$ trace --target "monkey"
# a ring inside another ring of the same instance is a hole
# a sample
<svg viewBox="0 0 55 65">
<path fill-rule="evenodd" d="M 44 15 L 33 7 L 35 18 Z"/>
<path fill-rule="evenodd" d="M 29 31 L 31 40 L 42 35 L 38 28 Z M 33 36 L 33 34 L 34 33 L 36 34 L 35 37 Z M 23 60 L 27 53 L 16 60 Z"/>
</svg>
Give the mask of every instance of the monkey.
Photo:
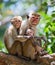
<svg viewBox="0 0 55 65">
<path fill-rule="evenodd" d="M 27 21 L 23 21 L 21 25 L 19 34 L 21 35 L 25 35 L 24 34 L 26 30 L 31 28 L 34 32 L 35 35 L 36 31 L 35 32 L 36 28 L 37 24 L 38 25 L 40 19 L 40 15 L 35 13 L 36 12 L 33 12 L 28 15 L 27 16 Z"/>
<path fill-rule="evenodd" d="M 30 29 L 27 29 L 26 34 L 26 35 L 30 36 L 34 36 L 34 31 Z"/>
<path fill-rule="evenodd" d="M 14 55 L 22 55 L 22 46 L 21 46 L 21 42 L 24 42 L 23 40 L 22 41 L 20 39 L 18 41 L 16 39 L 19 33 L 18 32 L 19 32 L 19 28 L 20 28 L 22 22 L 22 18 L 20 16 L 16 16 L 11 19 L 11 23 L 12 25 L 5 31 L 5 34 L 4 34 L 4 43 L 5 43 L 5 45 L 9 53 Z M 29 57 L 32 56 L 29 54 Z M 33 48 L 33 51 L 34 51 L 34 48 Z M 24 46 L 23 48 L 26 47 Z M 23 50 L 24 51 L 24 50 Z M 24 53 L 24 52 L 23 52 Z M 24 56 L 25 56 L 25 55 Z"/>
<path fill-rule="evenodd" d="M 22 26 L 21 23 L 22 23 L 22 18 L 21 17 L 15 17 L 12 19 L 11 22 L 13 25 L 8 28 L 7 31 L 5 32 L 5 35 L 4 35 L 4 42 L 5 42 L 5 44 L 10 54 L 14 54 L 15 55 L 16 54 L 22 55 L 22 49 L 23 49 L 23 55 L 27 57 L 30 57 L 31 59 L 34 59 L 35 58 L 35 55 L 36 53 L 35 53 L 35 50 L 34 47 L 32 46 L 32 41 L 29 40 L 25 42 L 24 46 L 22 47 L 23 44 L 21 45 L 21 42 L 24 42 L 23 40 L 28 40 L 24 38 L 24 39 L 21 40 L 21 38 L 20 39 L 19 38 L 16 40 L 17 36 L 19 36 L 20 35 L 19 32 L 21 28 L 20 27 Z M 27 32 L 24 32 L 24 35 L 26 33 L 27 35 L 31 34 L 30 35 L 34 35 L 33 31 L 32 34 L 29 33 L 29 31 L 28 30 L 31 30 L 32 31 L 32 30 L 35 30 L 33 28 L 31 29 L 31 28 L 28 29 L 28 27 L 23 28 L 24 29 L 27 28 L 26 30 L 27 30 Z M 29 54 L 27 54 L 28 53 L 28 48 L 31 49 L 31 52 Z M 19 21 L 19 24 L 18 24 L 18 21 Z M 33 27 L 29 25 L 30 27 Z M 16 41 L 14 41 L 15 39 Z M 31 44 L 29 45 L 29 43 Z M 35 26 L 34 26 L 35 29 Z M 20 22 L 21 21 L 21 23 Z M 32 25 L 34 25 L 32 24 Z M 7 37 L 7 36 L 9 36 Z M 28 43 L 26 44 L 26 43 Z M 28 46 L 27 45 L 28 44 Z M 20 19 L 20 20 L 19 19 Z M 20 25 L 19 25 L 20 24 Z M 37 47 L 37 46 L 36 46 Z M 26 49 L 26 50 L 25 50 Z"/>
<path fill-rule="evenodd" d="M 16 37 L 19 33 L 20 32 L 17 32 L 19 29 L 21 25 L 22 21 L 22 17 L 20 16 L 14 16 L 11 20 L 11 26 L 9 26 L 9 28 L 5 31 L 4 38 L 4 43 L 7 49 L 10 54 L 15 54 L 13 55 L 17 54 L 21 55 L 22 54 L 21 51 L 21 44 L 20 46 L 21 43 L 17 41 L 15 41 Z"/>
<path fill-rule="evenodd" d="M 33 13 L 28 16 L 27 17 L 27 21 L 22 22 L 20 29 L 20 30 L 19 34 L 22 35 L 24 35 L 24 33 L 30 36 L 36 36 L 36 27 L 38 24 L 40 19 L 40 15 L 35 13 Z M 43 53 L 44 52 L 42 47 L 37 45 L 38 44 L 34 44 L 34 42 L 31 41 L 33 40 L 34 41 L 36 40 L 31 39 L 28 39 L 28 41 L 26 41 L 23 47 L 24 56 L 31 57 L 31 59 L 34 59 L 35 58 L 35 54 L 39 53 L 37 54 L 41 55 L 44 54 L 42 55 L 47 54 L 45 53 L 47 52 Z M 33 43 L 33 45 L 31 44 Z M 30 49 L 30 53 L 29 51 Z"/>
</svg>

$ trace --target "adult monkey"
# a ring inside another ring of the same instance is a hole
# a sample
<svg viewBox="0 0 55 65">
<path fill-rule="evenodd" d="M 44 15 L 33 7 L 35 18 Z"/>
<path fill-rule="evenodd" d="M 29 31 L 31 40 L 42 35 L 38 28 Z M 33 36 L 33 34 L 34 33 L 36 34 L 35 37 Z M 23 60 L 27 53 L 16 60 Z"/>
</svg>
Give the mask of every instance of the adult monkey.
<svg viewBox="0 0 55 65">
<path fill-rule="evenodd" d="M 20 35 L 24 35 L 24 34 L 27 30 L 28 29 L 32 29 L 34 31 L 34 35 L 36 35 L 36 27 L 38 24 L 40 19 L 40 15 L 34 12 L 32 12 L 28 15 L 27 16 L 27 20 L 22 22 L 20 29 L 19 35 L 20 33 Z"/>
<path fill-rule="evenodd" d="M 20 16 L 16 16 L 12 18 L 11 21 L 12 25 L 5 31 L 4 38 L 4 42 L 7 49 L 10 54 L 15 54 L 13 55 L 17 54 L 22 55 L 21 50 L 21 44 L 20 46 L 21 43 L 17 41 L 15 41 L 16 37 L 19 33 L 18 31 L 19 31 L 22 21 L 22 17 Z"/>
<path fill-rule="evenodd" d="M 38 24 L 40 19 L 40 15 L 34 12 L 32 13 L 29 16 L 27 16 L 27 21 L 22 22 L 21 27 L 20 27 L 20 35 L 24 35 L 25 32 L 27 32 L 27 35 L 29 35 L 33 37 L 33 36 L 36 36 L 36 27 Z M 31 57 L 31 59 L 35 59 L 35 54 L 37 54 L 37 51 L 39 55 L 43 55 L 46 54 L 47 52 L 43 51 L 43 48 L 41 46 L 38 46 L 37 44 L 34 43 L 34 42 L 32 42 L 32 40 L 35 41 L 35 40 L 33 40 L 35 38 L 29 39 L 26 41 L 26 43 L 24 44 L 24 46 L 23 46 L 23 52 L 25 53 L 23 55 L 27 57 Z M 30 31 L 30 30 L 32 30 Z M 31 51 L 29 52 L 29 51 Z M 32 32 L 31 31 L 32 31 Z M 40 43 L 39 44 L 40 44 Z"/>
</svg>

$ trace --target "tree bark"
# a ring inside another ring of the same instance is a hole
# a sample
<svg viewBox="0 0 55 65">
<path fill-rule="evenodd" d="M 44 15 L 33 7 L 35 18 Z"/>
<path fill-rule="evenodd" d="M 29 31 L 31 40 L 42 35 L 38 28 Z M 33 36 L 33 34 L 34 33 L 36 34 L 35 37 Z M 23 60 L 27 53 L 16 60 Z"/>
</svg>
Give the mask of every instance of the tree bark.
<svg viewBox="0 0 55 65">
<path fill-rule="evenodd" d="M 55 65 L 55 53 L 51 54 L 52 55 L 47 54 L 43 56 L 38 56 L 36 61 L 30 60 L 29 61 L 25 60 L 13 55 L 7 54 L 9 53 L 0 52 L 0 65 Z"/>
</svg>

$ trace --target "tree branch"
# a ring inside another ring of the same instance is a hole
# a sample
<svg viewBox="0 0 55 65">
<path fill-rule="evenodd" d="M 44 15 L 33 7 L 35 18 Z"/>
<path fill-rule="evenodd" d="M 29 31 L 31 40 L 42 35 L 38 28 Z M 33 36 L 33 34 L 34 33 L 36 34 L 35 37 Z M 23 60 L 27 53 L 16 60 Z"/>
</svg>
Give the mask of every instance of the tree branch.
<svg viewBox="0 0 55 65">
<path fill-rule="evenodd" d="M 30 60 L 31 61 L 27 61 L 18 57 L 8 54 L 9 53 L 0 52 L 0 65 L 55 65 L 55 53 L 54 53 L 50 55 L 49 54 L 42 56 L 38 56 L 36 61 Z"/>
<path fill-rule="evenodd" d="M 4 18 L 1 22 L 0 20 L 0 26 L 1 26 L 9 22 L 11 18 L 11 16 L 9 17 Z"/>
</svg>

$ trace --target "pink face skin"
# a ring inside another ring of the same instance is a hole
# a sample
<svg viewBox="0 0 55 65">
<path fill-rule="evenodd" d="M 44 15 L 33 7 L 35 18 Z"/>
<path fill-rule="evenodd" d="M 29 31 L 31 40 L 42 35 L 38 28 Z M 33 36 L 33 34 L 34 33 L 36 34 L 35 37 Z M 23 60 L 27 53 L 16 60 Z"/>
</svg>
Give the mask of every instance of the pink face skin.
<svg viewBox="0 0 55 65">
<path fill-rule="evenodd" d="M 27 29 L 26 35 L 27 34 L 29 36 L 33 36 L 34 35 L 34 31 L 30 29 Z"/>
<path fill-rule="evenodd" d="M 39 23 L 40 17 L 41 16 L 35 15 L 37 16 L 33 15 L 30 17 L 30 20 L 31 24 L 35 26 Z"/>
<path fill-rule="evenodd" d="M 21 24 L 21 21 L 15 18 L 16 19 L 13 19 L 11 23 L 12 23 L 15 28 L 20 28 Z"/>
</svg>

